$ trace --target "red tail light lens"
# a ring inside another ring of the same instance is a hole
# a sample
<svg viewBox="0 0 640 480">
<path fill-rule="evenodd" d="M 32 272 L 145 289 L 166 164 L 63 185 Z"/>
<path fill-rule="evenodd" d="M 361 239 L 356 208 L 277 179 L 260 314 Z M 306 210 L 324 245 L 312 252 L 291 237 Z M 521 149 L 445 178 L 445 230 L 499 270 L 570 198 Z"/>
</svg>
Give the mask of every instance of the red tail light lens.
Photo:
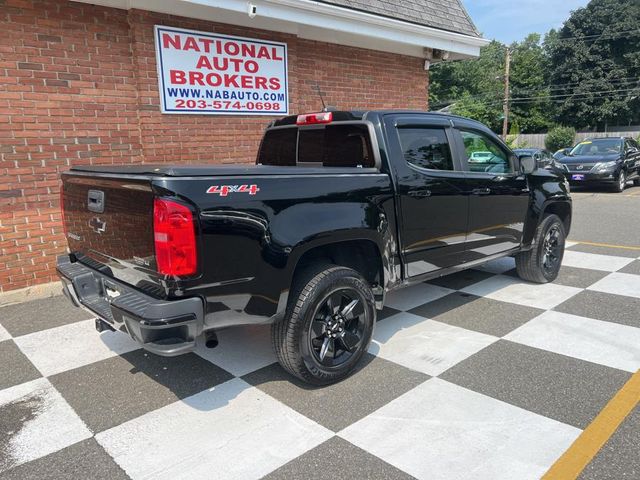
<svg viewBox="0 0 640 480">
<path fill-rule="evenodd" d="M 186 276 L 196 274 L 197 266 L 197 253 L 193 214 L 189 208 L 181 204 L 169 200 L 156 198 L 154 202 L 154 237 L 157 268 L 159 273 L 174 276 Z"/>
<path fill-rule="evenodd" d="M 297 117 L 296 124 L 299 125 L 322 124 L 331 123 L 333 119 L 333 112 L 322 112 L 320 113 L 315 113 L 299 115 Z"/>
</svg>

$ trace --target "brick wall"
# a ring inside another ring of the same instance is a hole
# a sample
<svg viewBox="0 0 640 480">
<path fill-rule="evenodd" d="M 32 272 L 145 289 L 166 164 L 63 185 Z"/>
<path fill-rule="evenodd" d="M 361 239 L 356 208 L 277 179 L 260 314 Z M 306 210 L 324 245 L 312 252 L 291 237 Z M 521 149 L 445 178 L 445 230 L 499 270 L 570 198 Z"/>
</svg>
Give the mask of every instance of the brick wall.
<svg viewBox="0 0 640 480">
<path fill-rule="evenodd" d="M 320 103 L 313 87 L 318 80 L 327 103 L 343 108 L 426 108 L 427 78 L 420 59 L 305 40 L 291 35 L 133 10 L 126 11 L 58 0 L 0 0 L 0 292 L 55 281 L 55 256 L 65 251 L 66 244 L 60 223 L 58 174 L 73 165 L 175 162 L 206 163 L 252 163 L 264 126 L 272 117 L 160 115 L 152 25 L 159 24 L 286 42 L 288 47 L 290 109 L 292 113 L 317 110 Z"/>
</svg>

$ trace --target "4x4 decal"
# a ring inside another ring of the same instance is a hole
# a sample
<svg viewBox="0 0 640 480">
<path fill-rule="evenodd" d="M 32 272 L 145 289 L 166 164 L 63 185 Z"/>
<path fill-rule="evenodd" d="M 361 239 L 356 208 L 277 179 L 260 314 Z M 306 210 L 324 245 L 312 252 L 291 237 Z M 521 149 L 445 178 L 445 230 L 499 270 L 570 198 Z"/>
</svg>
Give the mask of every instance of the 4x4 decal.
<svg viewBox="0 0 640 480">
<path fill-rule="evenodd" d="M 215 185 L 208 188 L 206 193 L 211 194 L 217 194 L 221 196 L 226 196 L 230 193 L 247 193 L 250 195 L 256 195 L 260 190 L 256 184 L 249 185 Z"/>
</svg>

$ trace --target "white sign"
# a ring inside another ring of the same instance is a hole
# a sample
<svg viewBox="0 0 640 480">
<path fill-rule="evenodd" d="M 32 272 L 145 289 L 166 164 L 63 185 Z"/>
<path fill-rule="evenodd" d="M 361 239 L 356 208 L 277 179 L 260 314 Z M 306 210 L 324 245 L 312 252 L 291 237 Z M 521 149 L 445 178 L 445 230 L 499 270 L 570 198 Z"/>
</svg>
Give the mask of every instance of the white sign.
<svg viewBox="0 0 640 480">
<path fill-rule="evenodd" d="M 274 42 L 194 31 L 162 26 L 155 26 L 156 55 L 161 106 L 162 113 L 257 115 L 282 115 L 288 113 L 288 92 L 287 47 L 285 43 Z"/>
</svg>

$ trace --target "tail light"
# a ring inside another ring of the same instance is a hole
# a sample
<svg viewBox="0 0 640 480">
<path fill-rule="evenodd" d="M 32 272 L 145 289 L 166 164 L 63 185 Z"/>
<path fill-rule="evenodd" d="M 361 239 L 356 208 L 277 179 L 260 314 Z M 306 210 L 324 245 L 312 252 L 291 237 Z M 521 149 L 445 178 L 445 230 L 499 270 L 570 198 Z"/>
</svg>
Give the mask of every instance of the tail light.
<svg viewBox="0 0 640 480">
<path fill-rule="evenodd" d="M 333 112 L 322 112 L 320 113 L 315 113 L 299 115 L 297 117 L 296 124 L 301 125 L 322 124 L 331 123 L 333 119 Z"/>
<path fill-rule="evenodd" d="M 154 238 L 157 269 L 159 273 L 174 276 L 186 276 L 196 274 L 197 266 L 197 253 L 193 215 L 190 209 L 184 205 L 169 200 L 156 198 L 154 202 Z"/>
</svg>

